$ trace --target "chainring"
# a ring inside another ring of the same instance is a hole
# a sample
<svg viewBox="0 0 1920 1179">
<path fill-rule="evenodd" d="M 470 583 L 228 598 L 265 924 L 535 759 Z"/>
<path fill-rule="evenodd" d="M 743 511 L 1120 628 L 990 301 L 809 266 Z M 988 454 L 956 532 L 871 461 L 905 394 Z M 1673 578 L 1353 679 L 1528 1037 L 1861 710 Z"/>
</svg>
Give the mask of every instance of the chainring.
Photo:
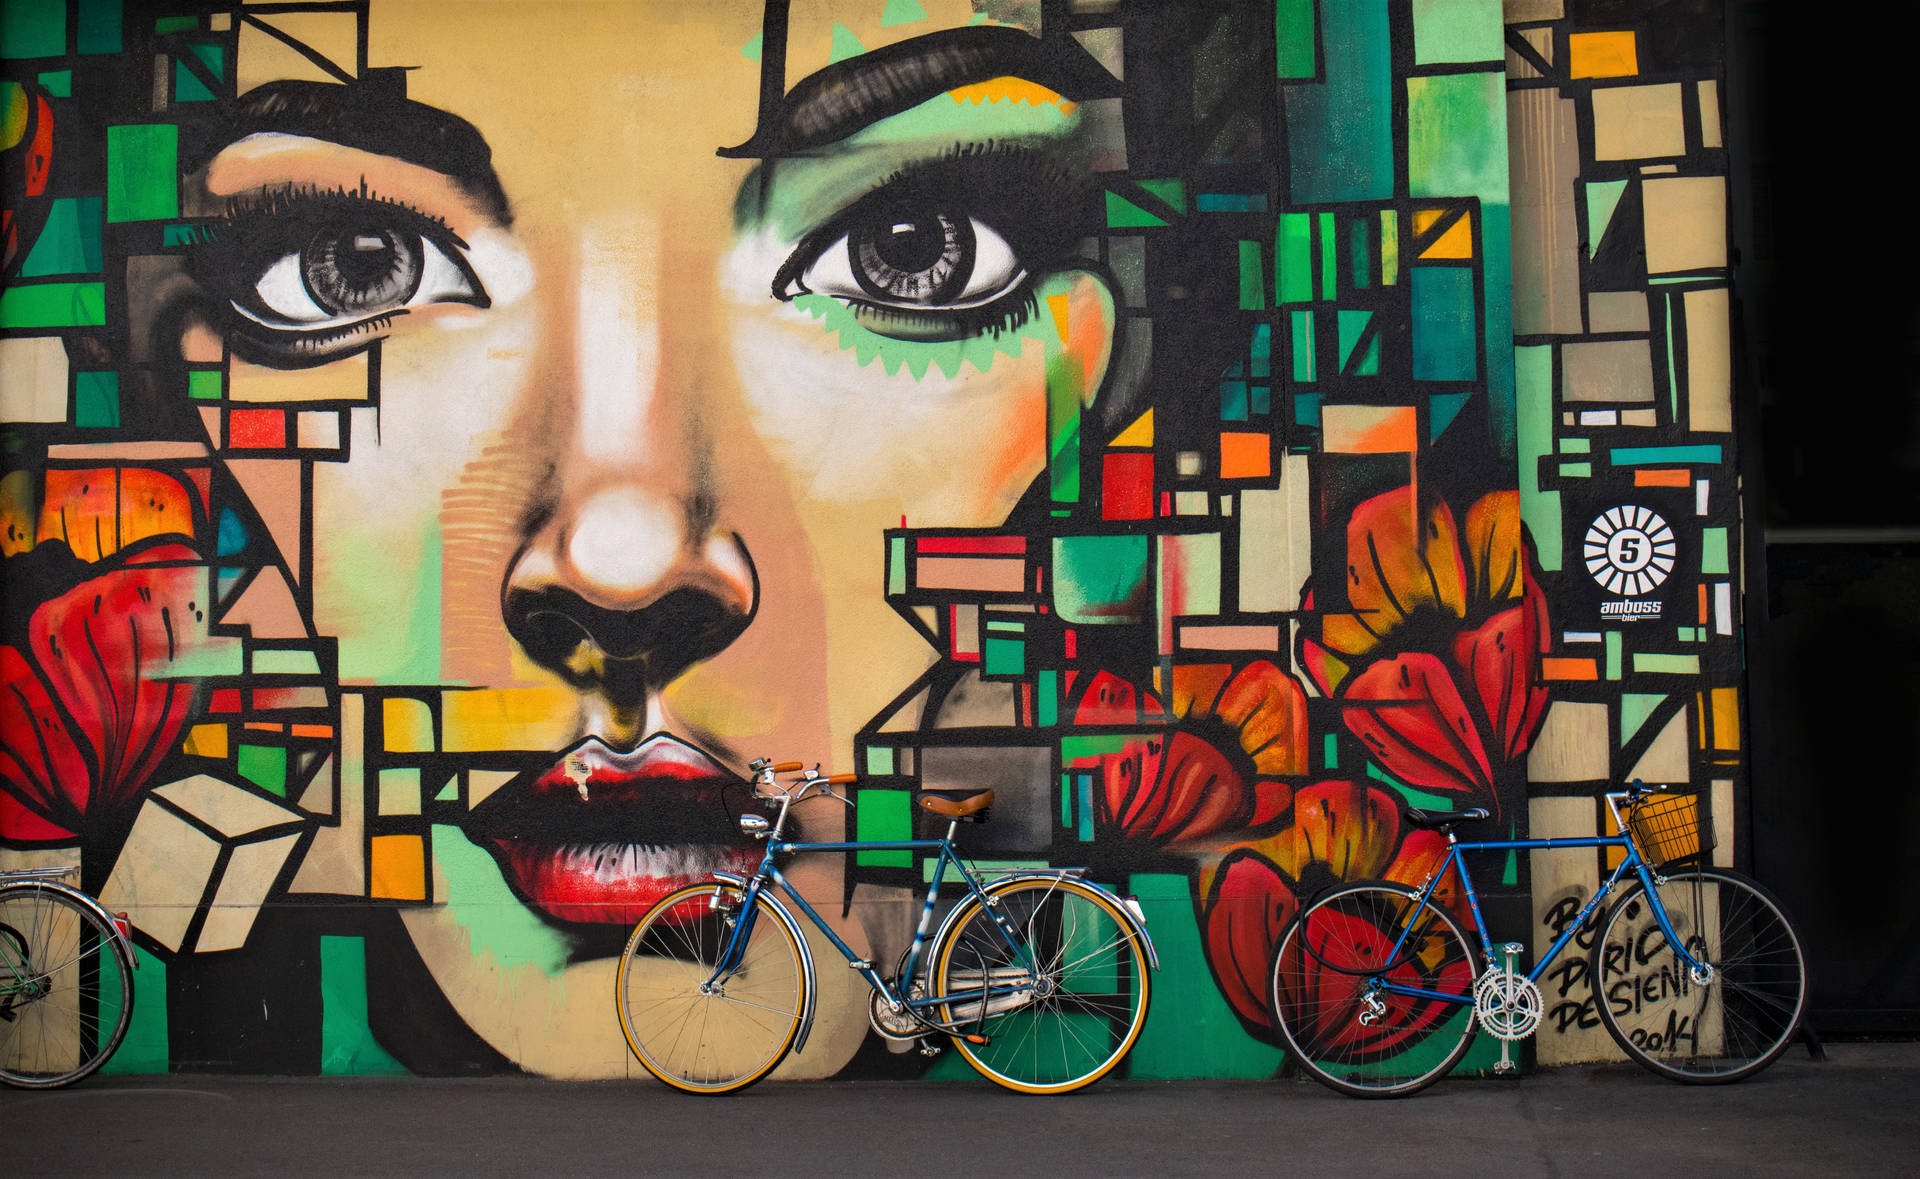
<svg viewBox="0 0 1920 1179">
<path fill-rule="evenodd" d="M 1490 967 L 1475 984 L 1475 1014 L 1482 1028 L 1494 1038 L 1509 1042 L 1520 1040 L 1533 1033 L 1540 1024 L 1544 1009 L 1543 997 L 1537 985 L 1525 976 L 1511 970 Z"/>
</svg>

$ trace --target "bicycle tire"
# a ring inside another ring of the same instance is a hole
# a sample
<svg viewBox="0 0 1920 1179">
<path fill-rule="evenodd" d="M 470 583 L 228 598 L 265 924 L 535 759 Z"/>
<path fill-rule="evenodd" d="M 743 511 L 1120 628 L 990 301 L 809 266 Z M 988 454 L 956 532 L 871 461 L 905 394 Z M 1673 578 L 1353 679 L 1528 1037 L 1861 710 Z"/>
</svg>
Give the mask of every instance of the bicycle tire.
<svg viewBox="0 0 1920 1179">
<path fill-rule="evenodd" d="M 764 901 L 757 899 L 751 932 L 740 964 L 717 990 L 702 992 L 728 942 L 732 922 L 743 916 L 744 889 L 731 883 L 712 881 L 676 889 L 653 906 L 630 935 L 615 976 L 616 1002 L 622 1031 L 633 1054 L 654 1077 L 682 1092 L 712 1095 L 743 1090 L 772 1072 L 791 1049 L 801 1024 L 804 995 L 815 984 L 795 935 Z"/>
<path fill-rule="evenodd" d="M 1019 998 L 945 1001 L 937 1007 L 941 1021 L 966 1033 L 952 1038 L 957 1051 L 982 1075 L 1006 1088 L 1030 1094 L 1062 1094 L 1088 1086 L 1110 1072 L 1130 1052 L 1145 1023 L 1152 994 L 1147 958 L 1131 920 L 1103 893 L 1070 877 L 1016 879 L 988 890 L 993 908 L 1005 917 L 1041 974 Z M 1015 984 L 1029 976 L 1016 951 L 979 898 L 968 896 L 932 950 L 934 996 L 978 995 L 997 978 Z M 965 1035 L 983 1036 L 985 1043 L 971 1043 Z"/>
<path fill-rule="evenodd" d="M 1729 1083 L 1756 1073 L 1777 1059 L 1789 1044 L 1805 1011 L 1807 976 L 1801 940 L 1776 899 L 1758 883 L 1732 872 L 1705 868 L 1680 871 L 1657 882 L 1660 900 L 1676 933 L 1715 970 L 1705 985 L 1694 980 L 1658 928 L 1643 884 L 1636 884 L 1611 907 L 1591 953 L 1590 970 L 1598 1012 L 1609 1033 L 1631 1059 L 1655 1073 L 1689 1084 Z"/>
<path fill-rule="evenodd" d="M 1416 909 L 1404 887 L 1364 883 L 1331 891 L 1300 912 L 1288 927 L 1273 955 L 1268 992 L 1273 1017 L 1294 1060 L 1319 1082 L 1341 1093 L 1364 1098 L 1404 1097 L 1426 1087 L 1455 1067 L 1470 1046 L 1475 1030 L 1472 995 L 1476 972 L 1470 945 L 1453 916 L 1435 905 Z M 1376 985 L 1380 976 L 1417 989 L 1460 995 L 1459 1003 L 1394 994 Z M 1402 953 L 1389 961 L 1387 954 L 1402 927 L 1417 912 L 1419 923 L 1408 932 Z"/>
<path fill-rule="evenodd" d="M 23 1088 L 50 1089 L 76 1083 L 95 1072 L 110 1059 L 125 1037 L 135 997 L 130 957 L 107 920 L 86 895 L 50 881 L 23 881 L 0 886 L 0 936 L 7 937 L 9 955 L 25 954 L 14 971 L 0 970 L 0 1070 L 0 1082 Z"/>
</svg>

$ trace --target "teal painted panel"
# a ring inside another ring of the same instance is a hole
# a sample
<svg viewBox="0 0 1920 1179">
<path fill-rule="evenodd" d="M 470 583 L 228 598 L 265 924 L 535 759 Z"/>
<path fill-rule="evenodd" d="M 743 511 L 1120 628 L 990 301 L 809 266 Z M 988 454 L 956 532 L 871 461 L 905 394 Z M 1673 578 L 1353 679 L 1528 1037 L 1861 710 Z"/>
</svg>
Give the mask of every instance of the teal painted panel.
<svg viewBox="0 0 1920 1179">
<path fill-rule="evenodd" d="M 1326 82 L 1285 86 L 1291 200 L 1296 204 L 1390 198 L 1395 192 L 1391 49 L 1387 0 L 1321 0 L 1319 7 Z"/>
<path fill-rule="evenodd" d="M 1477 375 L 1477 317 L 1474 306 L 1473 275 L 1468 268 L 1423 266 L 1411 270 L 1413 377 L 1421 380 L 1472 381 Z"/>
</svg>

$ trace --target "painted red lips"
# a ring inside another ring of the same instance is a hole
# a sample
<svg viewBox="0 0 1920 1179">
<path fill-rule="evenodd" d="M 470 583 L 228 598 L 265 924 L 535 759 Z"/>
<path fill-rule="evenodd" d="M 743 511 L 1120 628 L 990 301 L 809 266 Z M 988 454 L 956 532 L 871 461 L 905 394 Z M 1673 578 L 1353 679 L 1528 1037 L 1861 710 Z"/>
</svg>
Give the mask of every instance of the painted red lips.
<svg viewBox="0 0 1920 1179">
<path fill-rule="evenodd" d="M 658 733 L 627 753 L 613 750 L 598 738 L 588 738 L 536 777 L 518 779 L 481 804 L 467 823 L 468 836 L 493 851 L 513 887 L 547 918 L 562 923 L 632 924 L 670 890 L 703 878 L 716 869 L 750 872 L 761 856 L 758 844 L 738 831 L 738 814 L 751 805 L 747 783 L 699 750 L 670 736 Z"/>
</svg>

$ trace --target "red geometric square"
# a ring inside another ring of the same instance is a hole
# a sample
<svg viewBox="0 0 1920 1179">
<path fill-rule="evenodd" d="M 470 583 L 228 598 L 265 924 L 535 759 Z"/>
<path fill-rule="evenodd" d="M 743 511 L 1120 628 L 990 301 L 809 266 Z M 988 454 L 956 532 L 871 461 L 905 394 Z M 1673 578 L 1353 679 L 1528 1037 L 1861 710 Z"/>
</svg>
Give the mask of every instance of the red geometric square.
<svg viewBox="0 0 1920 1179">
<path fill-rule="evenodd" d="M 1102 518 L 1106 520 L 1133 520 L 1150 519 L 1153 515 L 1154 476 L 1154 457 L 1152 453 L 1111 452 L 1103 455 Z"/>
<path fill-rule="evenodd" d="M 228 417 L 228 445 L 235 448 L 280 448 L 286 446 L 286 432 L 285 415 L 281 410 L 262 409 L 230 410 Z"/>
</svg>

